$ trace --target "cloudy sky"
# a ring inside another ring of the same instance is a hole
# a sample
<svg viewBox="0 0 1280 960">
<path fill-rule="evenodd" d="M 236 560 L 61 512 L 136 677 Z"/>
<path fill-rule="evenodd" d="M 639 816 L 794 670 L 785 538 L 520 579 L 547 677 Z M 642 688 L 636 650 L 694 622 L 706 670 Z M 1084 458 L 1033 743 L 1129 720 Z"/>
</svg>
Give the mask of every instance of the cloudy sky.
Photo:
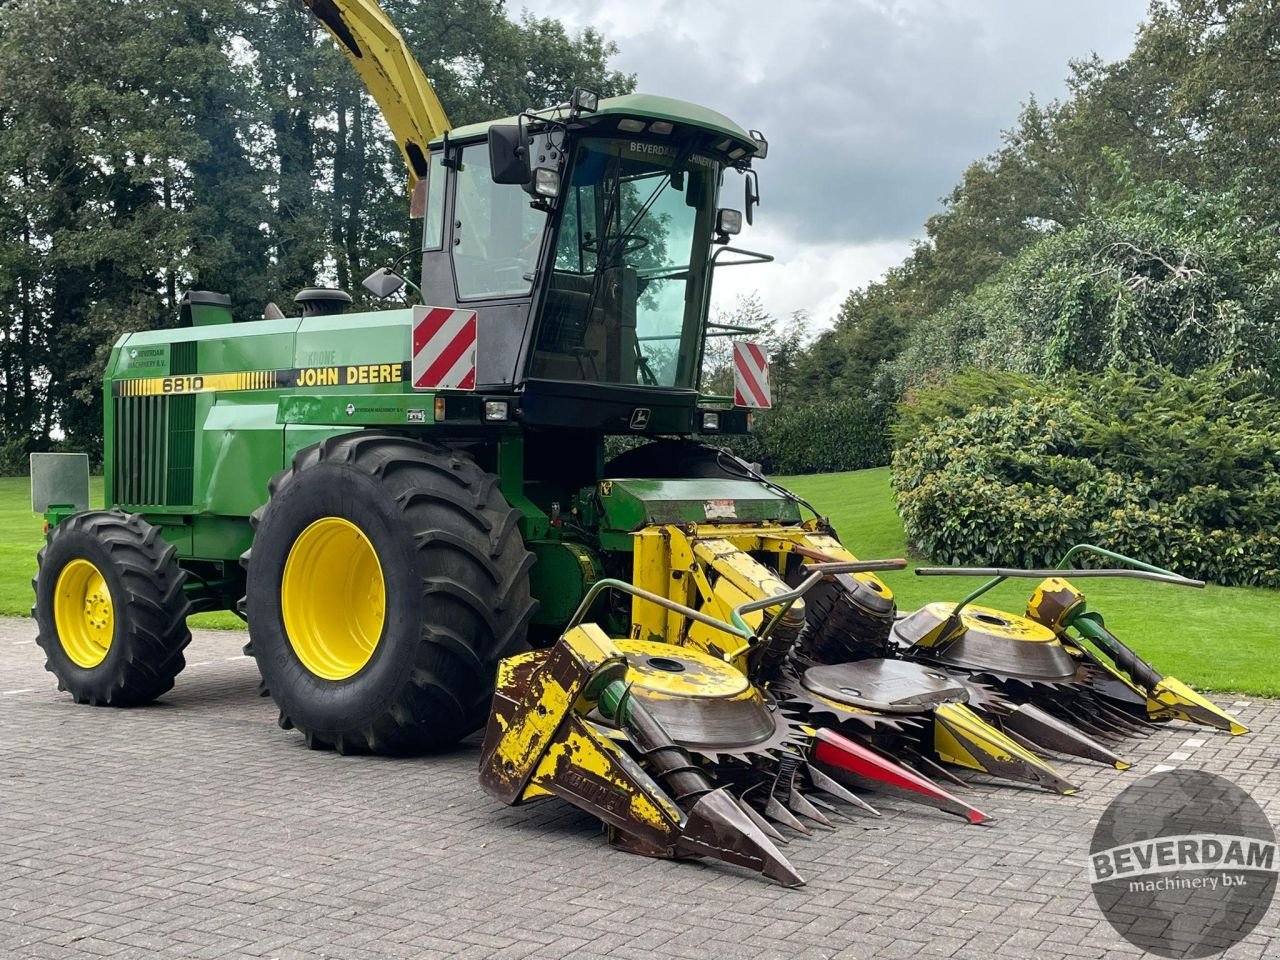
<svg viewBox="0 0 1280 960">
<path fill-rule="evenodd" d="M 776 264 L 726 270 L 718 280 L 720 305 L 754 288 L 776 316 L 805 308 L 818 325 L 827 325 L 846 294 L 900 261 L 968 164 L 998 148 L 1000 131 L 1011 125 L 1029 94 L 1043 101 L 1064 95 L 1068 61 L 1096 53 L 1111 61 L 1129 52 L 1148 0 L 672 0 L 509 0 L 509 8 L 562 19 L 572 30 L 591 24 L 620 46 L 615 66 L 637 75 L 639 91 L 693 100 L 724 112 L 745 127 L 761 129 L 770 141 L 770 157 L 759 165 L 764 203 L 742 244 L 775 254 Z"/>
</svg>

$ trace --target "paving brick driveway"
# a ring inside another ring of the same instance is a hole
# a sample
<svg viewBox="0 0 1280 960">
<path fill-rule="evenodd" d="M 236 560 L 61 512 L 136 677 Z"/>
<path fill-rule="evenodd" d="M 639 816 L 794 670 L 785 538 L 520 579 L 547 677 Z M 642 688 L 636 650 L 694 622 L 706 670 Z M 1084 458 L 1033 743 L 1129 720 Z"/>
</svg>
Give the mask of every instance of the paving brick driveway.
<svg viewBox="0 0 1280 960">
<path fill-rule="evenodd" d="M 1082 871 L 1090 833 L 1106 802 L 1135 777 L 1166 761 L 1226 773 L 1254 795 L 1280 824 L 1280 703 L 1240 702 L 1235 709 L 1257 733 L 1236 738 L 1172 726 L 1127 751 L 1136 768 L 1126 775 L 1088 764 L 1061 764 L 1086 790 L 1073 799 L 978 785 L 966 795 L 999 822 L 987 829 L 894 801 L 879 802 L 886 815 L 791 843 L 785 851 L 809 885 L 788 891 L 732 868 L 652 861 L 609 850 L 588 817 L 554 801 L 512 811 L 484 795 L 475 783 L 476 743 L 445 756 L 423 759 L 348 758 L 306 750 L 299 735 L 278 730 L 271 702 L 256 697 L 256 669 L 239 651 L 243 635 L 199 630 L 175 690 L 153 707 L 122 712 L 74 706 L 44 671 L 30 621 L 0 619 L 0 960 L 31 957 L 210 958 L 548 957 L 693 958 L 1088 958 L 1141 954 L 1113 934 L 1094 904 Z M 1263 958 L 1280 952 L 1276 905 L 1263 922 L 1228 958 Z"/>
</svg>

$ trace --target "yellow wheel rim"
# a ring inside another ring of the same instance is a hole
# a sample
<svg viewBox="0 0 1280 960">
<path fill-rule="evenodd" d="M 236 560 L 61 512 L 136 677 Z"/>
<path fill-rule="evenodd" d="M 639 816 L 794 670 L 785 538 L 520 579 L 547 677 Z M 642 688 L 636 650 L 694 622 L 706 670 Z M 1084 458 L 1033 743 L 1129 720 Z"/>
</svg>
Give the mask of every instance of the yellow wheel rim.
<svg viewBox="0 0 1280 960">
<path fill-rule="evenodd" d="M 66 565 L 59 575 L 55 589 L 54 606 L 54 621 L 60 642 L 67 656 L 80 667 L 91 668 L 98 666 L 105 658 L 111 645 L 114 632 L 114 615 L 111 594 L 99 569 L 87 559 L 75 559 Z"/>
<path fill-rule="evenodd" d="M 385 584 L 379 559 L 361 528 L 344 519 L 329 516 L 316 521 L 303 530 L 291 548 L 285 564 L 281 588 L 281 603 L 284 626 L 289 642 L 302 664 L 314 675 L 329 680 L 343 680 L 356 675 L 370 660 L 380 639 L 385 617 Z"/>
</svg>

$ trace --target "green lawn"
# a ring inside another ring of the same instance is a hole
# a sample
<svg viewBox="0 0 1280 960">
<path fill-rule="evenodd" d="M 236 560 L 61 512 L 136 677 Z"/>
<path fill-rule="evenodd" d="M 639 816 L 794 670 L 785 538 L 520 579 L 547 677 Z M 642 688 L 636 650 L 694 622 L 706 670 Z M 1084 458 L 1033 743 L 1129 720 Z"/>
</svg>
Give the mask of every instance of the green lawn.
<svg viewBox="0 0 1280 960">
<path fill-rule="evenodd" d="M 43 542 L 42 519 L 30 511 L 29 480 L 25 477 L 0 477 L 0 615 L 29 615 L 34 598 L 31 583 L 36 568 L 35 557 Z M 190 618 L 191 626 L 220 628 L 234 628 L 243 626 L 243 622 L 230 612 L 205 614 Z M 103 494 L 102 477 L 92 477 L 90 489 L 91 505 L 101 506 Z"/>
<path fill-rule="evenodd" d="M 1200 591 L 1149 582 L 1091 580 L 1076 584 L 1086 591 L 1090 608 L 1102 613 L 1110 630 L 1159 669 L 1201 689 L 1240 691 L 1258 695 L 1280 696 L 1280 590 L 1210 586 Z M 895 511 L 887 468 L 848 473 L 777 478 L 829 515 L 847 547 L 864 560 L 907 556 L 902 526 Z M 982 582 L 971 578 L 922 578 L 905 571 L 882 575 L 896 593 L 901 609 L 912 609 L 932 600 L 957 600 Z M 1007 581 L 981 599 L 984 604 L 1021 613 L 1036 581 Z"/>
<path fill-rule="evenodd" d="M 1280 590 L 1209 587 L 1201 591 L 1151 583 L 1092 581 L 1086 583 L 1090 606 L 1103 613 L 1111 630 L 1160 669 L 1203 689 L 1241 691 L 1259 695 L 1280 696 Z M 846 473 L 779 479 L 829 515 L 847 545 L 860 557 L 869 559 L 907 556 L 903 531 L 893 505 L 887 468 Z M 40 519 L 30 513 L 26 478 L 0 478 L 0 614 L 28 615 L 32 601 L 30 582 L 42 537 Z M 957 600 L 979 582 L 968 578 L 919 578 L 905 572 L 884 574 L 904 609 L 912 609 L 929 600 Z M 984 597 L 984 602 L 1020 613 L 1034 584 L 1030 581 L 1011 581 Z M 241 625 L 231 613 L 218 613 L 192 618 L 193 625 L 228 628 Z M 93 478 L 92 501 L 101 503 L 101 478 Z"/>
</svg>

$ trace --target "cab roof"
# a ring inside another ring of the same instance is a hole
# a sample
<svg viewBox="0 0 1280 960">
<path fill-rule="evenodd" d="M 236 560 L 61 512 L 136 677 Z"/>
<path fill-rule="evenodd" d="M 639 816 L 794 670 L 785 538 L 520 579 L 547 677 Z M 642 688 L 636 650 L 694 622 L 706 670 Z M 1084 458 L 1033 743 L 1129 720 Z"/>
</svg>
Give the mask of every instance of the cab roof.
<svg viewBox="0 0 1280 960">
<path fill-rule="evenodd" d="M 580 120 L 587 123 L 612 116 L 659 120 L 694 126 L 724 135 L 748 148 L 749 153 L 754 153 L 756 149 L 754 141 L 748 132 L 723 114 L 699 105 L 671 98 L 645 94 L 629 94 L 601 100 L 595 113 L 581 115 Z M 450 139 L 460 141 L 484 137 L 493 124 L 515 124 L 518 117 L 512 117 L 466 125 L 452 130 L 449 135 Z M 540 116 L 550 116 L 553 108 L 535 112 Z M 433 147 L 442 144 L 443 136 L 430 142 Z"/>
</svg>

